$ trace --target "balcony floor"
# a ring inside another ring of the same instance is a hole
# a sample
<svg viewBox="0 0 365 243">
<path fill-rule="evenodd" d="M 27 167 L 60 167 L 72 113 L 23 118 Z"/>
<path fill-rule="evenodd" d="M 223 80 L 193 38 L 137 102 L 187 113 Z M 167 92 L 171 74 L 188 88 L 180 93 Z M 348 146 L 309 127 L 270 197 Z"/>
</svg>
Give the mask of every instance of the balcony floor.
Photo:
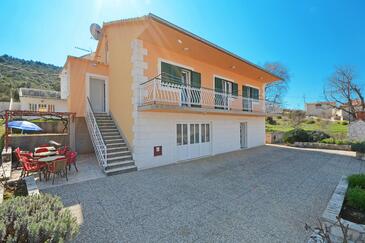
<svg viewBox="0 0 365 243">
<path fill-rule="evenodd" d="M 149 104 L 147 105 L 143 105 L 138 107 L 138 111 L 159 112 L 167 112 L 188 113 L 195 113 L 212 114 L 227 115 L 248 116 L 265 116 L 266 114 L 267 113 L 261 112 L 256 112 L 252 111 L 252 112 L 236 110 L 229 110 L 210 108 L 193 107 L 183 106 L 172 105 L 160 104 Z"/>
</svg>

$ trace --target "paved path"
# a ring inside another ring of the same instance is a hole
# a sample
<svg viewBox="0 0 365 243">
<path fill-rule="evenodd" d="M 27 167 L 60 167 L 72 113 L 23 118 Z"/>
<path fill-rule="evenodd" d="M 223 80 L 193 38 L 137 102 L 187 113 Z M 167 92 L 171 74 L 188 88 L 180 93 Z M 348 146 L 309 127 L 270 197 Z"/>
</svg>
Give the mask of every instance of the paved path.
<svg viewBox="0 0 365 243">
<path fill-rule="evenodd" d="M 306 242 L 308 235 L 304 228 L 304 223 L 314 224 L 325 208 L 327 203 L 341 176 L 365 170 L 363 164 L 347 154 L 336 154 L 273 146 L 264 146 L 258 148 L 234 152 L 209 158 L 157 168 L 47 189 L 44 191 L 61 196 L 66 206 L 81 204 L 84 220 L 77 242 L 238 242 Z"/>
</svg>

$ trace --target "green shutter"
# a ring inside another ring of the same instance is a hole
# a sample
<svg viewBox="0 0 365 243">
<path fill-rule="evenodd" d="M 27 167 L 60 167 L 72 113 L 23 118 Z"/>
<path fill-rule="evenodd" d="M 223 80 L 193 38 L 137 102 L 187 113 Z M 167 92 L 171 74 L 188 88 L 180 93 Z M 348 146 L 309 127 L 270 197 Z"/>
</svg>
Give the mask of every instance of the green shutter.
<svg viewBox="0 0 365 243">
<path fill-rule="evenodd" d="M 218 92 L 223 92 L 223 84 L 222 79 L 216 77 L 215 80 L 215 91 Z"/>
<path fill-rule="evenodd" d="M 252 94 L 253 92 L 252 97 L 254 99 L 259 99 L 259 90 L 255 88 L 252 88 Z"/>
<path fill-rule="evenodd" d="M 243 89 L 242 95 L 243 97 L 248 98 L 250 97 L 250 91 L 249 87 L 245 86 L 242 86 L 242 91 Z"/>
<path fill-rule="evenodd" d="M 181 83 L 181 68 L 164 62 L 161 62 L 161 72 L 162 80 L 163 82 L 172 83 Z"/>
<path fill-rule="evenodd" d="M 197 72 L 191 71 L 191 86 L 194 88 L 201 88 L 201 74 Z M 201 97 L 200 90 L 192 90 L 191 92 L 191 96 L 193 100 L 193 103 L 200 103 L 201 99 Z M 191 105 L 197 107 L 201 107 L 201 105 Z"/>
<path fill-rule="evenodd" d="M 197 72 L 192 71 L 191 74 L 191 86 L 195 88 L 201 88 L 201 74 Z"/>
<path fill-rule="evenodd" d="M 232 95 L 237 96 L 238 96 L 238 84 L 236 83 L 232 83 Z"/>
</svg>

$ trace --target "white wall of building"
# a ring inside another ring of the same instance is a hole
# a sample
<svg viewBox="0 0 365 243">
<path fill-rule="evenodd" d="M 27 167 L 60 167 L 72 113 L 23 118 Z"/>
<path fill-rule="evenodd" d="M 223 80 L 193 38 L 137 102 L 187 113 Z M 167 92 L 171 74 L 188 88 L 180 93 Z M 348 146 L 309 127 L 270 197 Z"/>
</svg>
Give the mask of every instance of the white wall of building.
<svg viewBox="0 0 365 243">
<path fill-rule="evenodd" d="M 55 109 L 54 111 L 57 112 L 66 112 L 68 111 L 67 100 L 55 99 L 49 99 L 30 97 L 20 97 L 20 109 L 23 110 L 30 110 L 30 104 L 35 104 L 40 105 L 38 104 L 54 105 Z"/>
<path fill-rule="evenodd" d="M 142 169 L 154 167 L 173 163 L 178 161 L 177 159 L 176 124 L 185 122 L 188 123 L 211 123 L 211 155 L 234 151 L 240 149 L 240 122 L 247 122 L 248 126 L 247 130 L 248 134 L 248 148 L 263 145 L 265 144 L 265 121 L 264 117 L 251 117 L 220 115 L 209 115 L 181 113 L 139 112 L 138 118 L 134 127 L 134 134 L 135 132 L 133 151 L 133 157 L 138 168 Z M 162 156 L 158 156 L 154 157 L 153 150 L 154 146 L 158 146 L 162 145 Z"/>
</svg>

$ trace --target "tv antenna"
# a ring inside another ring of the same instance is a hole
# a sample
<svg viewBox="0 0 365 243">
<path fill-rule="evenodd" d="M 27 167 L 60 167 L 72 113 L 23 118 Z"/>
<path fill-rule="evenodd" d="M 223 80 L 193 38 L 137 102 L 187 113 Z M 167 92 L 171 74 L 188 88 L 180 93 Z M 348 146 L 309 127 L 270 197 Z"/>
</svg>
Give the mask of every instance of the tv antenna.
<svg viewBox="0 0 365 243">
<path fill-rule="evenodd" d="M 98 24 L 94 23 L 90 25 L 90 32 L 92 36 L 95 40 L 99 40 L 101 36 L 102 32 L 102 29 Z"/>
<path fill-rule="evenodd" d="M 90 53 L 92 53 L 92 51 L 90 48 L 89 50 L 87 49 L 75 46 L 74 48 L 76 48 L 76 49 Z"/>
</svg>

